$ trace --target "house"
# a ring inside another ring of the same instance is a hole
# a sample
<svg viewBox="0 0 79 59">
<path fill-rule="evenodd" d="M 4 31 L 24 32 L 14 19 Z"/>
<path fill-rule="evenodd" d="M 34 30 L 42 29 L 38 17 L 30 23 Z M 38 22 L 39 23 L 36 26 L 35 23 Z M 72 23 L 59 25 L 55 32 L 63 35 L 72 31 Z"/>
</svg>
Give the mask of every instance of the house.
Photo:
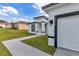
<svg viewBox="0 0 79 59">
<path fill-rule="evenodd" d="M 30 22 L 29 25 L 29 33 L 31 33 L 35 34 L 35 22 Z"/>
<path fill-rule="evenodd" d="M 21 21 L 13 23 L 12 27 L 17 29 L 20 30 L 28 30 L 28 27 L 29 23 L 24 21 Z"/>
<path fill-rule="evenodd" d="M 6 28 L 12 28 L 12 23 L 7 23 L 6 26 Z"/>
<path fill-rule="evenodd" d="M 12 24 L 4 20 L 0 20 L 0 28 L 12 28 Z"/>
<path fill-rule="evenodd" d="M 8 28 L 6 27 L 8 23 L 8 22 L 3 20 L 0 20 L 0 28 Z"/>
<path fill-rule="evenodd" d="M 46 35 L 48 30 L 47 27 L 48 18 L 45 16 L 37 16 L 39 17 L 34 17 L 35 21 L 35 22 L 30 23 L 30 28 L 29 26 L 30 30 L 29 32 L 37 34 L 45 33 Z"/>
<path fill-rule="evenodd" d="M 22 21 L 16 22 L 13 23 L 13 22 L 10 23 L 6 21 L 2 20 L 0 20 L 0 28 L 11 28 L 21 30 L 28 30 L 29 22 Z"/>
<path fill-rule="evenodd" d="M 52 3 L 50 4 L 49 4 L 45 6 L 42 7 L 42 9 L 49 15 L 49 19 L 48 22 L 49 20 L 48 25 L 48 45 L 50 46 L 54 46 L 57 47 L 55 48 L 60 47 L 72 50 L 77 51 L 79 51 L 79 45 L 78 47 L 79 43 L 79 3 Z"/>
</svg>

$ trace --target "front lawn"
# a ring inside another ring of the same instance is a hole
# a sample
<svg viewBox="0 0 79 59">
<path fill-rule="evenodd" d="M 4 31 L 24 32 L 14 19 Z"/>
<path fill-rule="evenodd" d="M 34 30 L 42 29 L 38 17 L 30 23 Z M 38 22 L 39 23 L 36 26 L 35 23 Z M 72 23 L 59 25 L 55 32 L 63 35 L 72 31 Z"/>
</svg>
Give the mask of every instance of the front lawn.
<svg viewBox="0 0 79 59">
<path fill-rule="evenodd" d="M 24 31 L 13 29 L 6 29 L 0 28 L 0 56 L 10 56 L 11 55 L 7 49 L 6 49 L 2 43 L 2 41 L 8 40 L 16 38 L 28 36 L 33 35 L 27 32 L 28 31 Z"/>
<path fill-rule="evenodd" d="M 46 34 L 45 36 L 41 36 L 30 39 L 21 41 L 24 42 L 26 44 L 31 45 L 31 46 L 43 51 L 49 54 L 53 55 L 55 51 L 55 48 L 50 46 L 48 46 L 48 36 Z"/>
</svg>

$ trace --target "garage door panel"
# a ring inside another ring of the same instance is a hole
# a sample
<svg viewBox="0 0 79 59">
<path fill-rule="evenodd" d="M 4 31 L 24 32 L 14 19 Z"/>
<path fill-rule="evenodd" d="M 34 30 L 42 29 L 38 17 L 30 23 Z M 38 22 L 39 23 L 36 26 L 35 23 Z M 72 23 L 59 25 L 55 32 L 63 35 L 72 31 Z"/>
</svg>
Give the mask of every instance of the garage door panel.
<svg viewBox="0 0 79 59">
<path fill-rule="evenodd" d="M 58 34 L 57 32 L 58 36 L 58 46 L 60 47 L 64 47 L 65 48 L 74 50 L 79 51 L 79 45 L 78 47 L 79 41 L 79 15 L 75 16 L 73 16 L 60 18 L 58 20 Z"/>
</svg>

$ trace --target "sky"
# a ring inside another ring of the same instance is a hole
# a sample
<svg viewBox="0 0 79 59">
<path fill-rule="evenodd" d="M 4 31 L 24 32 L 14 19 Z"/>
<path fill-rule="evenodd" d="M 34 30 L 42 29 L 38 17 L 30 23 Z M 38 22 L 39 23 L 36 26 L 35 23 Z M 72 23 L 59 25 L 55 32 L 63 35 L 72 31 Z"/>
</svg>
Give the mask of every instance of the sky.
<svg viewBox="0 0 79 59">
<path fill-rule="evenodd" d="M 44 15 L 48 16 L 47 15 L 41 8 L 43 6 L 49 3 L 0 3 L 0 19 L 5 20 L 9 22 L 15 22 L 20 21 L 24 21 L 31 22 L 35 20 L 32 18 L 39 16 Z"/>
</svg>

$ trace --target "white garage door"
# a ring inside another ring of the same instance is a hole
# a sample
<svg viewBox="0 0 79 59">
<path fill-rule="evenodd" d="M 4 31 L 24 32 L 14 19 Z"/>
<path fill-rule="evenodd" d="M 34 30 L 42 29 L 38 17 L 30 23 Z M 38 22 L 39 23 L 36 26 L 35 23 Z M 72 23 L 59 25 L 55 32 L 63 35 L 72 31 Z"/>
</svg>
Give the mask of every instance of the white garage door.
<svg viewBox="0 0 79 59">
<path fill-rule="evenodd" d="M 75 15 L 77 16 L 72 16 L 60 18 L 58 18 L 58 32 L 57 30 L 58 38 L 58 42 L 57 40 L 58 44 L 58 47 L 62 47 L 65 48 L 77 51 L 79 51 L 79 15 Z"/>
</svg>

